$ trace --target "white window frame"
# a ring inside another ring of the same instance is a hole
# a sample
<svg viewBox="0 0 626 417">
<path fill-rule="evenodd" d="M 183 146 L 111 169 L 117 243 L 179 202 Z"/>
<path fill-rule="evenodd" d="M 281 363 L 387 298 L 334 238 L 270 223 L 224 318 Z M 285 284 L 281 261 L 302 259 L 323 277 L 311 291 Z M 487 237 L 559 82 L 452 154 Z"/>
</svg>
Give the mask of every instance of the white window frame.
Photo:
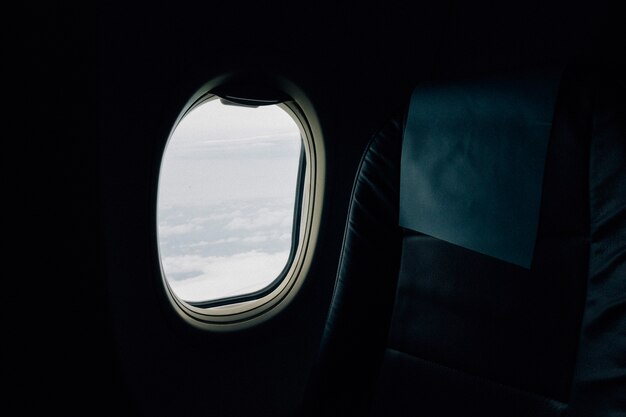
<svg viewBox="0 0 626 417">
<path fill-rule="evenodd" d="M 324 190 L 324 147 L 321 131 L 315 110 L 309 101 L 297 87 L 285 80 L 281 80 L 282 87 L 289 90 L 291 99 L 276 104 L 289 114 L 297 124 L 302 138 L 302 146 L 306 162 L 304 169 L 304 179 L 299 190 L 302 194 L 299 232 L 297 237 L 298 241 L 290 257 L 291 263 L 285 271 L 283 279 L 268 293 L 250 300 L 230 302 L 226 304 L 204 307 L 197 303 L 186 302 L 178 297 L 170 286 L 163 269 L 158 239 L 158 228 L 155 220 L 157 253 L 162 284 L 171 305 L 179 316 L 195 327 L 207 330 L 228 331 L 243 329 L 260 323 L 271 318 L 285 308 L 302 286 L 310 268 L 318 238 Z M 168 142 L 179 123 L 193 109 L 211 100 L 218 99 L 211 91 L 221 84 L 219 80 L 208 84 L 198 91 L 184 108 L 170 132 Z M 162 158 L 168 146 L 163 149 Z"/>
</svg>

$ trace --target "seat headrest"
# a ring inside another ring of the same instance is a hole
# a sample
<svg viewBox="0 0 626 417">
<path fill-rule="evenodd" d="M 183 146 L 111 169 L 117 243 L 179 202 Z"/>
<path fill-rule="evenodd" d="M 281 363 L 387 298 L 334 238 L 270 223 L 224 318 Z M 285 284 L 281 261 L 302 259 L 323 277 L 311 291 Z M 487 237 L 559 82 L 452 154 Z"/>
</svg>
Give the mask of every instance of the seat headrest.
<svg viewBox="0 0 626 417">
<path fill-rule="evenodd" d="M 401 164 L 400 207 L 399 221 L 400 226 L 527 268 L 531 266 L 538 226 L 544 168 L 561 70 L 550 70 L 503 75 L 467 81 L 419 86 L 413 91 L 405 125 Z"/>
</svg>

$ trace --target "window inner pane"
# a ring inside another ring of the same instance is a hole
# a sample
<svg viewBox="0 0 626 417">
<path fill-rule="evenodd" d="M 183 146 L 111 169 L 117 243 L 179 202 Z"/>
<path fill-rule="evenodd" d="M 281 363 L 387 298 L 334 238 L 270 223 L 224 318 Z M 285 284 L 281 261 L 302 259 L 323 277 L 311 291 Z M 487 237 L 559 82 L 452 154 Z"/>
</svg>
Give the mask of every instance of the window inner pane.
<svg viewBox="0 0 626 417">
<path fill-rule="evenodd" d="M 283 109 L 276 105 L 253 108 L 225 105 L 218 100 L 212 100 L 199 106 L 186 115 L 174 131 L 164 154 L 160 174 L 157 212 L 160 256 L 165 275 L 172 290 L 180 299 L 191 302 L 206 301 L 247 294 L 265 288 L 277 278 L 287 263 L 291 250 L 299 164 L 302 142 L 297 124 Z"/>
</svg>

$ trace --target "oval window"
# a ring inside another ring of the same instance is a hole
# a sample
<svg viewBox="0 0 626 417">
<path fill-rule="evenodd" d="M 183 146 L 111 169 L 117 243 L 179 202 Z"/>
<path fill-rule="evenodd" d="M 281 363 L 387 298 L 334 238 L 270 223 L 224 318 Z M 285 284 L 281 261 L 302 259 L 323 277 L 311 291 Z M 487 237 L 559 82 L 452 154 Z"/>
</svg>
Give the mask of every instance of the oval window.
<svg viewBox="0 0 626 417">
<path fill-rule="evenodd" d="M 293 262 L 301 240 L 301 222 L 307 160 L 303 142 L 301 125 L 285 105 L 277 104 L 255 107 L 236 105 L 225 100 L 213 99 L 199 104 L 185 114 L 172 133 L 162 159 L 159 181 L 157 209 L 158 241 L 162 270 L 169 289 L 178 300 L 192 306 L 204 308 L 236 304 L 263 297 L 279 286 Z"/>
</svg>

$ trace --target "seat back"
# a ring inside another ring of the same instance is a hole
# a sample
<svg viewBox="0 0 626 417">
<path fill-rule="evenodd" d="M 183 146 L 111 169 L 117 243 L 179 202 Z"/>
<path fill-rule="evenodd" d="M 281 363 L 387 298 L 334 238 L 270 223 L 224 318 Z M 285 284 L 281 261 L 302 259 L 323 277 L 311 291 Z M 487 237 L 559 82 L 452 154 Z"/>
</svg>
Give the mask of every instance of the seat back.
<svg viewBox="0 0 626 417">
<path fill-rule="evenodd" d="M 434 232 L 400 227 L 401 202 L 408 191 L 400 186 L 406 164 L 427 162 L 431 154 L 406 162 L 405 122 L 393 121 L 371 140 L 362 159 L 355 182 L 336 284 L 314 380 L 314 401 L 307 406 L 313 415 L 448 416 L 614 416 L 626 414 L 626 211 L 625 86 L 617 76 L 594 68 L 572 67 L 562 73 L 547 120 L 551 121 L 542 163 L 533 165 L 542 167 L 532 251 L 527 265 L 471 245 L 444 240 Z M 422 179 L 432 184 L 412 189 L 419 200 L 429 199 L 438 177 Z M 474 121 L 456 125 L 436 141 L 446 147 L 446 136 L 463 135 Z M 488 135 L 492 126 L 483 119 L 479 127 Z M 466 85 L 491 85 L 493 80 L 483 79 Z M 443 85 L 428 92 L 435 97 L 449 85 Z M 460 195 L 484 193 L 463 189 Z M 510 255 L 519 245 L 503 250 Z M 505 234 L 503 243 L 516 239 Z M 514 140 L 532 140 L 522 134 Z M 531 193 L 523 187 L 516 193 Z M 463 204 L 464 198 L 449 204 Z"/>
</svg>

